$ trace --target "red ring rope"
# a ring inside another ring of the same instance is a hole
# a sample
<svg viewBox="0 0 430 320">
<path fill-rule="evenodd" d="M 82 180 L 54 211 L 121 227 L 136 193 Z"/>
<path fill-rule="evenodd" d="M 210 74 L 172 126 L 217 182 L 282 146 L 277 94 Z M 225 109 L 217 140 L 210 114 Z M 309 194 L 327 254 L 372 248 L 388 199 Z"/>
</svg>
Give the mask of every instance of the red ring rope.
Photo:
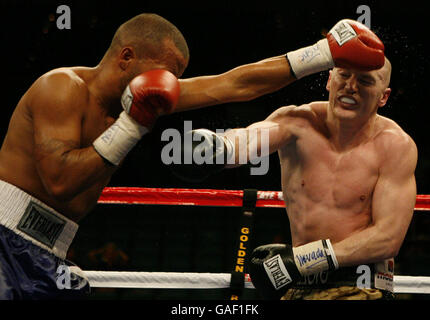
<svg viewBox="0 0 430 320">
<path fill-rule="evenodd" d="M 243 190 L 192 189 L 164 188 L 115 187 L 106 187 L 103 192 L 97 203 L 106 204 L 131 204 L 174 205 L 207 206 L 219 206 L 242 207 Z M 256 206 L 259 207 L 285 208 L 285 204 L 283 199 L 283 195 L 281 191 L 258 191 Z M 415 210 L 420 211 L 430 211 L 430 195 L 417 195 L 416 200 Z"/>
</svg>

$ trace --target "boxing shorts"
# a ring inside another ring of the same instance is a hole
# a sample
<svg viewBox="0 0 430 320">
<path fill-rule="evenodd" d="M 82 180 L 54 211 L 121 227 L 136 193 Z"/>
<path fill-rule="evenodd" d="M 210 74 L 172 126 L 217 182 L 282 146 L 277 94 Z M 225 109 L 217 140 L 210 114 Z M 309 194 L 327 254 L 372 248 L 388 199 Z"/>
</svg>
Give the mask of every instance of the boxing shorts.
<svg viewBox="0 0 430 320">
<path fill-rule="evenodd" d="M 80 269 L 65 259 L 69 247 L 78 229 L 78 225 L 38 200 L 13 185 L 0 180 L 0 300 L 30 300 L 53 299 L 76 299 L 83 298 L 90 290 L 88 281 Z"/>
<path fill-rule="evenodd" d="M 386 300 L 390 300 L 394 299 L 393 289 L 394 261 L 392 258 L 375 264 L 341 268 L 334 271 L 326 271 L 316 274 L 304 277 L 285 293 L 281 300 L 377 300 L 381 299 Z"/>
</svg>

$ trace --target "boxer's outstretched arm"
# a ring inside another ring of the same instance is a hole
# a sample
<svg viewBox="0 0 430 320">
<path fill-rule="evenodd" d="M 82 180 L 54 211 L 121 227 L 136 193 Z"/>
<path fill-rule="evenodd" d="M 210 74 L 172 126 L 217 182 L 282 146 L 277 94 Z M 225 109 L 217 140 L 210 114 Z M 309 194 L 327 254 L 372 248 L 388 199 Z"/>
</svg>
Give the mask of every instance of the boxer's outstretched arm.
<svg viewBox="0 0 430 320">
<path fill-rule="evenodd" d="M 297 79 L 291 74 L 289 65 L 285 55 L 282 55 L 257 62 L 240 66 L 233 69 L 220 75 L 204 76 L 180 80 L 181 96 L 175 111 L 178 112 L 201 107 L 225 103 L 251 100 L 263 95 L 276 91 L 286 86 Z"/>
<path fill-rule="evenodd" d="M 264 157 L 278 150 L 283 146 L 295 140 L 295 129 L 297 125 L 314 115 L 307 105 L 297 107 L 293 105 L 291 106 L 285 106 L 280 108 L 275 111 L 264 120 L 253 124 L 245 128 L 237 128 L 228 131 L 223 135 L 231 141 L 234 147 L 235 165 L 230 164 L 226 167 L 232 168 L 252 160 L 252 156 Z"/>
<path fill-rule="evenodd" d="M 341 20 L 329 31 L 327 38 L 319 41 L 313 45 L 289 52 L 285 55 L 278 56 L 238 67 L 220 75 L 190 78 L 181 81 L 181 96 L 176 111 L 183 111 L 195 108 L 225 103 L 251 100 L 260 96 L 279 90 L 297 79 L 329 69 L 335 66 L 363 70 L 372 70 L 381 68 L 384 64 L 384 45 L 376 35 L 364 25 L 352 20 Z M 345 33 L 351 36 L 343 40 Z"/>
<path fill-rule="evenodd" d="M 97 181 L 108 181 L 116 167 L 109 164 L 95 151 L 93 147 L 81 148 L 81 139 L 82 125 L 84 121 L 84 110 L 89 98 L 87 89 L 76 80 L 64 73 L 55 73 L 41 78 L 33 85 L 29 102 L 33 123 L 35 164 L 39 175 L 48 193 L 58 200 L 71 200 L 74 196 L 90 187 Z"/>
<path fill-rule="evenodd" d="M 414 142 L 407 136 L 399 136 L 394 133 L 385 133 L 383 158 L 385 163 L 380 170 L 380 174 L 374 192 L 372 202 L 372 222 L 367 228 L 333 245 L 338 262 L 340 266 L 350 266 L 376 262 L 396 256 L 402 244 L 413 215 L 416 198 L 416 186 L 414 173 L 417 161 L 417 150 Z"/>
</svg>

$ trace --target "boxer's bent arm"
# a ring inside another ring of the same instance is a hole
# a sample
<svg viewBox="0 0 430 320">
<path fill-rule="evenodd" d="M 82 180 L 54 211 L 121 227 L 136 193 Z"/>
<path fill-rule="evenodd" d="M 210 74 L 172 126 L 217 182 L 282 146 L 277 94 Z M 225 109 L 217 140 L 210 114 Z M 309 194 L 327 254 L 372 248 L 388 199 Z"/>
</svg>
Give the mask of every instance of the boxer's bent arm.
<svg viewBox="0 0 430 320">
<path fill-rule="evenodd" d="M 34 150 L 35 164 L 39 175 L 47 192 L 58 200 L 70 200 L 79 193 L 89 188 L 96 182 L 102 180 L 108 180 L 113 173 L 115 168 L 104 161 L 92 147 L 80 148 L 83 117 L 83 110 L 87 104 L 88 92 L 83 87 L 68 75 L 62 73 L 47 76 L 38 80 L 32 88 L 31 98 L 29 102 L 33 120 L 34 136 Z"/>
<path fill-rule="evenodd" d="M 374 190 L 372 204 L 372 223 L 368 228 L 334 244 L 334 250 L 340 266 L 349 266 L 375 262 L 394 257 L 398 254 L 413 215 L 416 198 L 416 186 L 414 173 L 417 161 L 417 151 L 414 142 L 409 138 L 404 137 L 403 141 L 392 147 L 391 151 L 386 155 L 384 164 L 380 171 L 380 175 Z"/>
<path fill-rule="evenodd" d="M 263 95 L 276 91 L 286 86 L 297 79 L 291 73 L 289 64 L 284 54 L 282 55 L 257 62 L 240 66 L 222 74 L 210 76 L 204 76 L 180 80 L 181 95 L 177 106 L 175 112 L 184 111 L 201 107 L 225 103 L 251 100 Z"/>
<path fill-rule="evenodd" d="M 238 128 L 226 131 L 225 136 L 234 143 L 235 149 L 235 164 L 230 164 L 226 167 L 231 168 L 246 163 L 254 157 L 264 157 L 276 151 L 283 146 L 291 142 L 295 139 L 294 131 L 294 127 L 301 119 L 295 115 L 296 106 L 286 106 L 278 109 L 263 121 L 252 124 L 245 128 Z"/>
</svg>

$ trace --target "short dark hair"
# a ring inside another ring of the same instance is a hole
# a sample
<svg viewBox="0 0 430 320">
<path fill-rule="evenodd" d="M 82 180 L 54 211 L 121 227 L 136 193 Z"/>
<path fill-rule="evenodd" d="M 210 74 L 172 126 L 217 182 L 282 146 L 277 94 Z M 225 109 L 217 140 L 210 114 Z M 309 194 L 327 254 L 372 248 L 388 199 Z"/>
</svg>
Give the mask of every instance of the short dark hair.
<svg viewBox="0 0 430 320">
<path fill-rule="evenodd" d="M 127 45 L 132 45 L 136 51 L 137 55 L 140 57 L 159 58 L 163 51 L 163 47 L 166 40 L 171 40 L 187 61 L 189 58 L 189 51 L 188 46 L 184 37 L 177 27 L 164 18 L 156 14 L 150 13 L 144 13 L 136 16 L 125 22 L 116 30 L 110 46 L 108 52 Z"/>
</svg>

